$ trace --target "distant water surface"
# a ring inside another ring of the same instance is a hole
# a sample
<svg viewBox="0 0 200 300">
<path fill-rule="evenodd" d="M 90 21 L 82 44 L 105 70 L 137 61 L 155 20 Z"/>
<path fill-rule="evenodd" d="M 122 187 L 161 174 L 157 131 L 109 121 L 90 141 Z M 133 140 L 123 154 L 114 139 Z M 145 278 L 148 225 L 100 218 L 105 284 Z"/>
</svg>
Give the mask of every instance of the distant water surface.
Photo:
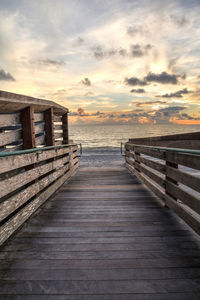
<svg viewBox="0 0 200 300">
<path fill-rule="evenodd" d="M 127 142 L 129 138 L 138 138 L 154 136 L 174 134 L 192 132 L 200 131 L 200 125 L 159 125 L 139 124 L 135 125 L 133 124 L 131 125 L 76 125 L 70 126 L 70 139 L 77 143 L 82 143 L 83 148 L 105 148 L 109 147 L 113 148 L 120 147 L 120 144 Z"/>
</svg>

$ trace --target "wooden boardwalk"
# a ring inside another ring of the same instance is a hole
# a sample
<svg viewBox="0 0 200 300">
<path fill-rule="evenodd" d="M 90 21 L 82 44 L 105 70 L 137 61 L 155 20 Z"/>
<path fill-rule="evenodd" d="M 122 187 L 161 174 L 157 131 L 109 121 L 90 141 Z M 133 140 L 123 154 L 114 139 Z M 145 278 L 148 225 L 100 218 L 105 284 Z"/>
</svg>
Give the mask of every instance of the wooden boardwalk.
<svg viewBox="0 0 200 300">
<path fill-rule="evenodd" d="M 112 300 L 179 299 L 200 299 L 200 241 L 196 234 L 180 219 L 170 210 L 161 206 L 154 197 L 135 177 L 130 175 L 124 167 L 116 168 L 81 168 L 68 184 L 63 185 L 57 194 L 43 206 L 3 248 L 0 253 L 0 300 Z"/>
</svg>

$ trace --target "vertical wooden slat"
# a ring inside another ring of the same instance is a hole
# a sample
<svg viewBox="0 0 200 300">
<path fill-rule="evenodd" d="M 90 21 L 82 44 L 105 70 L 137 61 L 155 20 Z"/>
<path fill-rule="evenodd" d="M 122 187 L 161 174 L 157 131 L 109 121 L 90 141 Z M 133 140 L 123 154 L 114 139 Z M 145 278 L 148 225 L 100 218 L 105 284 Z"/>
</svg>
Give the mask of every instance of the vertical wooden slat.
<svg viewBox="0 0 200 300">
<path fill-rule="evenodd" d="M 55 145 L 54 132 L 53 114 L 53 108 L 50 108 L 44 112 L 45 128 L 45 138 L 46 146 L 51 146 Z"/>
<path fill-rule="evenodd" d="M 35 148 L 36 144 L 35 143 L 35 139 L 34 120 L 34 110 L 32 106 L 27 106 L 21 113 L 22 132 L 23 142 L 23 149 L 26 149 Z"/>
<path fill-rule="evenodd" d="M 69 144 L 69 139 L 68 124 L 68 113 L 66 113 L 62 116 L 63 132 L 63 144 Z"/>
</svg>

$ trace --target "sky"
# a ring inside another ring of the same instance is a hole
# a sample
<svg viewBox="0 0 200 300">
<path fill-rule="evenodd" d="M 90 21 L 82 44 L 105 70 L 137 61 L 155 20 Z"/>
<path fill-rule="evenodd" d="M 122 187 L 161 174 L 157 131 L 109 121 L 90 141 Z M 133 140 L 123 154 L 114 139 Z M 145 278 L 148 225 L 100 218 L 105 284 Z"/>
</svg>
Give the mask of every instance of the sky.
<svg viewBox="0 0 200 300">
<path fill-rule="evenodd" d="M 151 124 L 200 124 L 200 0 L 55 0 L 0 0 L 0 89 L 7 91 L 55 101 L 70 109 L 70 121 L 74 124 L 130 124 L 140 123 Z"/>
</svg>

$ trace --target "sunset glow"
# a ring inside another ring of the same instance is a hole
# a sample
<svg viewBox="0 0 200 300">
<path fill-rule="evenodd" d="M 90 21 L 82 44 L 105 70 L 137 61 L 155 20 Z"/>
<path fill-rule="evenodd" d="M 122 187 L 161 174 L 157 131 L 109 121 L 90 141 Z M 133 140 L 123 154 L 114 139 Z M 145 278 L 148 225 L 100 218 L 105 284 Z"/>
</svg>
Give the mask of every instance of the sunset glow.
<svg viewBox="0 0 200 300">
<path fill-rule="evenodd" d="M 26 1 L 20 0 L 12 1 L 0 0 L 0 89 L 36 97 L 53 100 L 70 109 L 70 121 L 74 124 L 159 124 L 199 125 L 200 117 L 200 66 L 199 62 L 200 30 L 200 2 L 196 0 L 187 1 L 175 0 L 164 1 L 136 0 L 103 1 L 67 0 L 50 1 Z"/>
</svg>

